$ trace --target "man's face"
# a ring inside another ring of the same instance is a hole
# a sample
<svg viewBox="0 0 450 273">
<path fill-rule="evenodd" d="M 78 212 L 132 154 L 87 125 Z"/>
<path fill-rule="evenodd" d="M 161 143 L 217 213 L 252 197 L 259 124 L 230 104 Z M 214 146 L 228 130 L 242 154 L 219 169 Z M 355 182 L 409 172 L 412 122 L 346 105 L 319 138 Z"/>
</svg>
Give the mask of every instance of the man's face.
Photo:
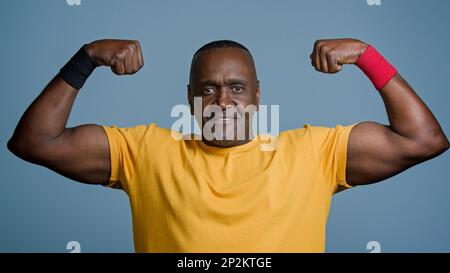
<svg viewBox="0 0 450 273">
<path fill-rule="evenodd" d="M 223 130 L 222 134 L 222 138 L 210 140 L 203 139 L 204 142 L 212 146 L 229 147 L 240 145 L 247 142 L 252 138 L 250 118 L 250 114 L 244 115 L 242 111 L 244 108 L 248 109 L 252 106 L 258 108 L 260 92 L 254 64 L 252 59 L 248 52 L 239 48 L 218 48 L 201 51 L 195 58 L 191 68 L 190 83 L 188 86 L 188 97 L 191 108 L 191 114 L 194 114 L 194 97 L 201 97 L 202 105 L 202 128 L 208 125 L 214 124 L 214 130 Z M 222 117 L 213 115 L 207 117 L 204 112 L 207 108 L 212 109 L 222 109 Z M 238 130 L 245 129 L 245 139 L 237 136 Z"/>
</svg>

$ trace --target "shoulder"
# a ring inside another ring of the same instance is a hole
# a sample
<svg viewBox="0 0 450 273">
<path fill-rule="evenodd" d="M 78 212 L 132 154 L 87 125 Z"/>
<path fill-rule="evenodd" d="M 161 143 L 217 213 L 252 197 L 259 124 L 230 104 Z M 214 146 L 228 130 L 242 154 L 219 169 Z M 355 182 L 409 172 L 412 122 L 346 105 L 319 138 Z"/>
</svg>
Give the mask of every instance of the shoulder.
<svg viewBox="0 0 450 273">
<path fill-rule="evenodd" d="M 313 145 L 321 145 L 328 142 L 332 142 L 337 139 L 344 139 L 348 138 L 351 130 L 357 123 L 349 125 L 344 125 L 338 124 L 334 126 L 325 126 L 306 124 L 301 128 L 294 129 L 281 132 L 280 135 L 281 141 L 285 143 L 296 145 L 306 144 L 310 146 Z"/>
<path fill-rule="evenodd" d="M 164 135 L 179 134 L 179 132 L 168 129 L 166 128 L 160 127 L 155 123 L 153 122 L 148 124 L 143 124 L 130 126 L 122 127 L 115 125 L 108 126 L 106 125 L 102 125 L 102 127 L 106 129 L 104 130 L 119 132 L 127 134 L 136 135 L 144 135 L 159 134 Z"/>
</svg>

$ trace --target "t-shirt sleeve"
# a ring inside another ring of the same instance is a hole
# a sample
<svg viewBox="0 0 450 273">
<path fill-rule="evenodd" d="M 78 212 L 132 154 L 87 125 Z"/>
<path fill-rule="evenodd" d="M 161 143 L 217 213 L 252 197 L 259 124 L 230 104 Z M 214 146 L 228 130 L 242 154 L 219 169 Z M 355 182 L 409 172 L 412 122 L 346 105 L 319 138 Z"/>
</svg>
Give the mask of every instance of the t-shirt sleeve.
<svg viewBox="0 0 450 273">
<path fill-rule="evenodd" d="M 140 125 L 132 127 L 121 128 L 116 126 L 103 126 L 107 136 L 109 145 L 111 170 L 109 182 L 104 186 L 119 189 L 123 189 L 128 193 L 129 182 L 132 178 L 135 171 L 136 165 L 141 143 L 146 133 L 154 124 L 149 125 Z"/>
<path fill-rule="evenodd" d="M 305 128 L 309 129 L 314 143 L 315 148 L 317 151 L 320 164 L 320 169 L 326 178 L 326 182 L 333 194 L 352 187 L 352 186 L 347 183 L 346 173 L 347 155 L 348 142 L 351 130 L 357 123 L 346 126 L 338 125 L 334 127 L 326 127 L 305 125 Z"/>
</svg>

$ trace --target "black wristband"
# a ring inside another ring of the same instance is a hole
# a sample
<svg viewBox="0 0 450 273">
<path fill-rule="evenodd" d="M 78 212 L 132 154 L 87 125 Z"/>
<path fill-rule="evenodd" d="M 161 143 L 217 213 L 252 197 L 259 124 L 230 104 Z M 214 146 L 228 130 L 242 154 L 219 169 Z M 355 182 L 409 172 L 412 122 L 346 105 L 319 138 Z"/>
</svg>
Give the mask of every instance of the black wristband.
<svg viewBox="0 0 450 273">
<path fill-rule="evenodd" d="M 84 48 L 87 45 L 83 45 L 77 53 L 61 68 L 60 73 L 61 76 L 68 84 L 77 89 L 81 89 L 87 79 L 94 70 L 98 65 L 93 61 L 87 53 Z"/>
</svg>

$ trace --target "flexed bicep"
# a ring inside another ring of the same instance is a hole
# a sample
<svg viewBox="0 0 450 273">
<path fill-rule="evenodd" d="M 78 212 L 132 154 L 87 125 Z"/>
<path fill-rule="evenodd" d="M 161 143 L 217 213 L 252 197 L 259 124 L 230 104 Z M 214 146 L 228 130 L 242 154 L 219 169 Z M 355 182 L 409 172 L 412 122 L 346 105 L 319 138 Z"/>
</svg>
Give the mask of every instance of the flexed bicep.
<svg viewBox="0 0 450 273">
<path fill-rule="evenodd" d="M 39 152 L 38 163 L 66 177 L 80 182 L 92 184 L 108 184 L 111 171 L 109 145 L 108 140 L 103 128 L 100 125 L 88 124 L 71 128 L 67 128 L 62 135 L 50 141 L 41 147 Z"/>
<path fill-rule="evenodd" d="M 347 153 L 347 158 L 346 175 L 348 183 L 352 185 L 360 185 L 373 183 L 384 180 L 401 172 L 425 160 L 423 156 L 427 153 L 426 146 L 416 141 L 400 135 L 391 130 L 390 126 L 368 121 L 357 124 L 352 130 L 349 137 Z"/>
</svg>

